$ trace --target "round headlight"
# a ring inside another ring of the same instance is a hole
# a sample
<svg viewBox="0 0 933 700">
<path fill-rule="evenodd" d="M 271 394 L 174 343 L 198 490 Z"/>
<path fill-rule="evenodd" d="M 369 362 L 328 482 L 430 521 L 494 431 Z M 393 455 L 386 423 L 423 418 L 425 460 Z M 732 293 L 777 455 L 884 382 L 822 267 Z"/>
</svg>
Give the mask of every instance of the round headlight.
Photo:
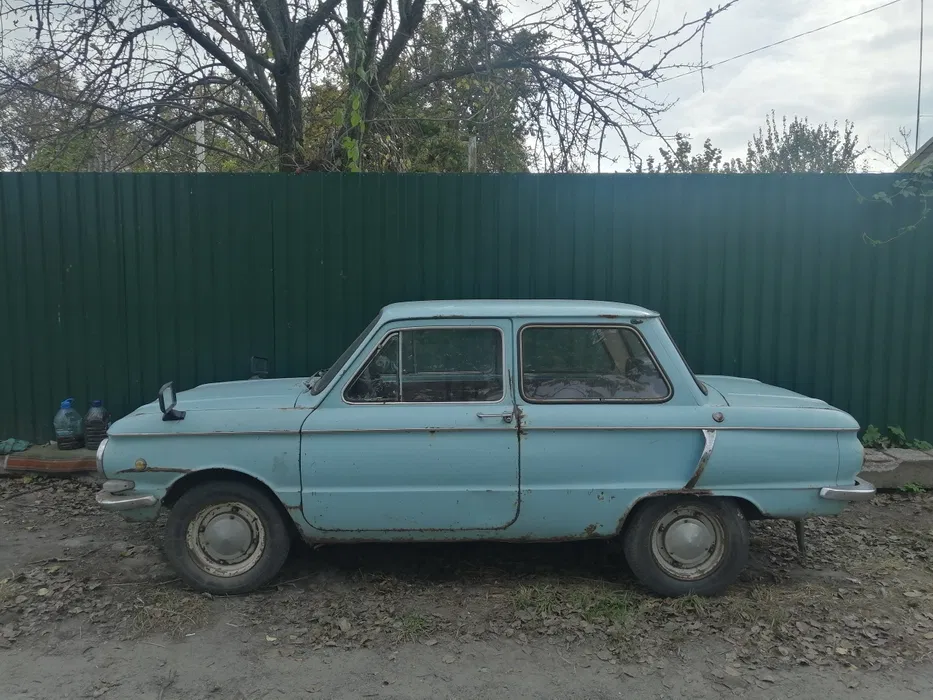
<svg viewBox="0 0 933 700">
<path fill-rule="evenodd" d="M 104 438 L 99 445 L 96 451 L 96 468 L 99 473 L 104 474 L 103 464 L 103 460 L 104 454 L 109 438 Z"/>
</svg>

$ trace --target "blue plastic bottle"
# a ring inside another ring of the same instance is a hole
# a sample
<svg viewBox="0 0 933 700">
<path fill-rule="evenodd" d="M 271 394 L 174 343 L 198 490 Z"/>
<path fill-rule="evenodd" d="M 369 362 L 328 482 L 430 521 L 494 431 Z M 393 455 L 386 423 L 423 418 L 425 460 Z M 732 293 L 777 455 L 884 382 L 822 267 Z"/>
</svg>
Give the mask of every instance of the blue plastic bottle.
<svg viewBox="0 0 933 700">
<path fill-rule="evenodd" d="M 74 399 L 70 398 L 63 401 L 53 420 L 53 425 L 56 435 L 56 441 L 59 449 L 66 450 L 78 449 L 84 447 L 84 434 L 82 417 L 73 407 Z"/>
</svg>

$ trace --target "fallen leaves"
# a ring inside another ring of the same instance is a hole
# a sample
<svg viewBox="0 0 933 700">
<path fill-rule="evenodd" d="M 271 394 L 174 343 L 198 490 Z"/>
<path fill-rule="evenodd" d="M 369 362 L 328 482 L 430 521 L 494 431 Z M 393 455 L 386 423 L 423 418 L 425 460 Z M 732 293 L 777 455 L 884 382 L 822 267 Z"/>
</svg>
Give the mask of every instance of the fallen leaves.
<svg viewBox="0 0 933 700">
<path fill-rule="evenodd" d="M 425 557 L 421 545 L 328 547 L 294 558 L 284 583 L 248 596 L 216 599 L 190 592 L 177 583 L 147 584 L 151 562 L 163 563 L 156 526 L 130 524 L 95 510 L 92 487 L 60 482 L 41 492 L 41 507 L 34 505 L 35 493 L 0 505 L 0 522 L 23 541 L 42 541 L 53 522 L 90 535 L 88 545 L 48 559 L 53 551 L 23 551 L 23 564 L 0 580 L 0 649 L 39 640 L 63 620 L 79 617 L 84 636 L 171 634 L 182 638 L 216 621 L 220 610 L 249 643 L 267 644 L 271 653 L 297 655 L 319 649 L 396 648 L 411 643 L 427 646 L 445 664 L 453 664 L 473 641 L 499 641 L 526 650 L 537 645 L 588 651 L 589 659 L 616 666 L 621 677 L 640 677 L 660 667 L 666 654 L 687 644 L 727 643 L 732 650 L 710 677 L 733 691 L 776 682 L 761 666 L 779 670 L 798 664 L 821 667 L 880 669 L 910 662 L 933 653 L 933 598 L 928 591 L 933 569 L 933 495 L 911 500 L 910 518 L 900 511 L 904 503 L 884 496 L 837 519 L 816 519 L 807 526 L 810 553 L 806 568 L 800 565 L 790 524 L 778 521 L 752 523 L 751 563 L 741 580 L 723 598 L 663 600 L 644 594 L 623 571 L 618 558 L 596 543 L 540 546 L 504 545 L 435 545 Z M 0 495 L 24 488 L 0 479 Z"/>
</svg>

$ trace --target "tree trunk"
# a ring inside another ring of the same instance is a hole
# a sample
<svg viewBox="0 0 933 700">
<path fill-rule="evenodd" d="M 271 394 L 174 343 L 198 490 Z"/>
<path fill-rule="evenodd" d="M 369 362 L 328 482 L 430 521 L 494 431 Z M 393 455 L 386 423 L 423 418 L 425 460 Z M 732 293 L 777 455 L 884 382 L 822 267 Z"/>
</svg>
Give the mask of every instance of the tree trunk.
<svg viewBox="0 0 933 700">
<path fill-rule="evenodd" d="M 288 64 L 276 66 L 275 77 L 276 100 L 278 108 L 278 116 L 276 120 L 276 131 L 279 167 L 279 172 L 295 172 L 302 169 L 306 165 L 303 145 L 304 133 L 302 106 L 302 98 L 300 90 L 300 78 L 296 60 Z"/>
</svg>

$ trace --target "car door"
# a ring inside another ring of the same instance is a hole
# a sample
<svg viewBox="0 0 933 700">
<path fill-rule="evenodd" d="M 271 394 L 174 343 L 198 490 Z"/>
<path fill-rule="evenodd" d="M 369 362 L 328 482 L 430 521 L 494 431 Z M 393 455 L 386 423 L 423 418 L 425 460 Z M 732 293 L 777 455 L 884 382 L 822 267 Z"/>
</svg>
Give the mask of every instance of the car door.
<svg viewBox="0 0 933 700">
<path fill-rule="evenodd" d="M 643 324 L 610 323 L 600 319 L 592 321 L 518 323 L 518 400 L 522 437 L 522 517 L 516 535 L 540 538 L 606 536 L 613 534 L 634 502 L 645 494 L 666 489 L 682 489 L 695 470 L 706 445 L 706 434 L 699 427 L 698 404 L 689 391 L 676 389 L 648 342 L 654 330 L 650 320 Z"/>
<path fill-rule="evenodd" d="M 461 319 L 393 322 L 383 328 L 303 425 L 301 443 L 302 505 L 305 518 L 316 529 L 331 531 L 359 531 L 375 533 L 506 529 L 516 520 L 519 508 L 519 457 L 513 389 L 510 384 L 513 349 L 511 320 Z"/>
</svg>

